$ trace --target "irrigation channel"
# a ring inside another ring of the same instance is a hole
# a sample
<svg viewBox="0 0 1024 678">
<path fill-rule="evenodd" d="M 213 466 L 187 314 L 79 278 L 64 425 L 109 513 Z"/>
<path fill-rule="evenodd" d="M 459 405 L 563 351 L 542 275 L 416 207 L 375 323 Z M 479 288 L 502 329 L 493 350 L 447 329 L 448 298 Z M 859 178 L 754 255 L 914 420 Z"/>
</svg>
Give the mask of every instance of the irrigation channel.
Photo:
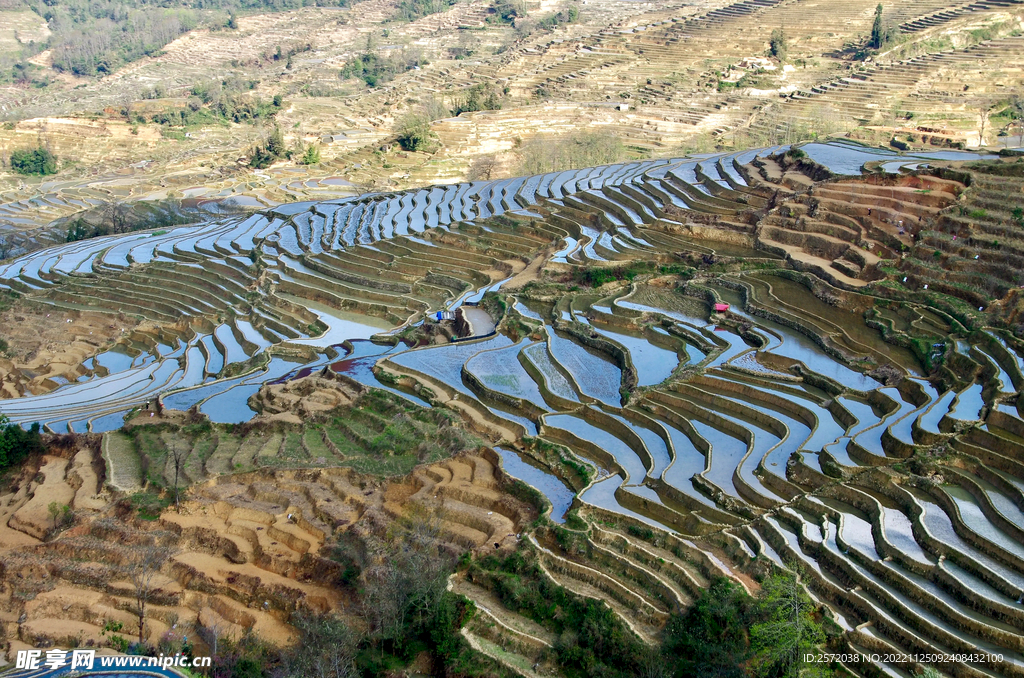
<svg viewBox="0 0 1024 678">
<path fill-rule="evenodd" d="M 248 404 L 262 384 L 301 377 L 326 368 L 416 402 L 458 400 L 499 431 L 502 466 L 549 497 L 556 523 L 573 504 L 594 521 L 606 515 L 664 535 L 708 572 L 731 575 L 731 564 L 759 556 L 796 570 L 845 631 L 850 652 L 891 658 L 850 668 L 863 675 L 905 675 L 916 668 L 915 652 L 953 655 L 941 670 L 957 676 L 1024 675 L 1024 427 L 1015 397 L 1024 382 L 1024 358 L 1000 331 L 986 331 L 982 342 L 953 341 L 956 322 L 938 310 L 906 308 L 886 326 L 914 328 L 942 343 L 972 380 L 928 381 L 918 357 L 847 311 L 831 307 L 795 278 L 775 274 L 781 255 L 742 238 L 699 238 L 671 218 L 679 214 L 711 214 L 707 227 L 742 234 L 734 216 L 765 201 L 759 178 L 771 173 L 773 150 L 640 162 L 316 203 L 299 203 L 187 227 L 87 240 L 34 252 L 0 268 L 3 285 L 63 312 L 98 308 L 163 323 L 161 331 L 138 332 L 79 366 L 76 380 L 64 379 L 0 402 L 0 411 L 18 423 L 42 422 L 51 432 L 116 430 L 129 409 L 159 396 L 169 409 L 197 408 L 215 422 L 246 422 L 256 414 Z M 638 283 L 608 295 L 568 292 L 539 299 L 501 289 L 517 270 L 508 262 L 543 255 L 555 270 L 606 266 L 667 251 L 687 251 L 763 264 L 713 280 L 699 295 Z M 410 348 L 381 342 L 432 312 L 478 302 L 486 291 L 497 291 L 523 331 L 515 339 L 501 332 L 441 345 Z M 840 142 L 804 144 L 805 156 L 840 175 L 858 175 L 866 164 L 893 173 L 975 155 L 948 151 L 902 155 Z M 969 460 L 932 481 L 893 482 L 891 468 L 923 447 L 943 442 Z M 631 545 L 635 572 L 687 598 L 698 584 L 685 570 L 673 571 L 644 544 Z M 585 470 L 586 485 L 571 490 L 557 466 L 524 449 L 522 439 L 543 441 Z M 855 292 L 864 260 L 842 254 L 823 276 L 842 290 Z M 718 533 L 720 550 L 696 547 L 690 538 Z M 731 304 L 728 313 L 713 313 L 712 302 Z M 857 365 L 888 365 L 870 376 Z M 648 604 L 662 610 L 667 604 L 655 595 Z"/>
</svg>

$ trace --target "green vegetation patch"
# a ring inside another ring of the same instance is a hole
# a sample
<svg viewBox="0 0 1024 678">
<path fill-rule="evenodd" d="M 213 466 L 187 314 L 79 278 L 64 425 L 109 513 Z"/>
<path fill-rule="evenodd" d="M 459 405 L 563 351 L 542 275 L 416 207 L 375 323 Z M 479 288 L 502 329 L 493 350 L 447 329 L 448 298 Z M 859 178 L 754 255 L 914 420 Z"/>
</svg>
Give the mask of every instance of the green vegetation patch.
<svg viewBox="0 0 1024 678">
<path fill-rule="evenodd" d="M 22 175 L 37 175 L 42 176 L 56 174 L 58 170 L 57 165 L 57 158 L 47 149 L 41 146 L 34 149 L 13 151 L 10 156 L 11 169 Z"/>
<path fill-rule="evenodd" d="M 553 649 L 554 658 L 566 676 L 638 676 L 646 650 L 643 644 L 608 607 L 599 601 L 580 597 L 551 582 L 542 572 L 534 552 L 520 550 L 506 557 L 489 556 L 471 564 L 469 574 L 474 582 L 487 584 L 507 608 L 533 620 L 558 635 Z"/>
<path fill-rule="evenodd" d="M 181 35 L 198 27 L 237 29 L 236 11 L 253 12 L 281 11 L 309 6 L 347 6 L 350 0 L 204 0 L 200 4 L 181 0 L 124 0 L 114 3 L 103 0 L 62 0 L 58 2 L 26 3 L 46 20 L 52 33 L 47 45 L 52 50 L 53 69 L 81 76 L 105 75 L 112 73 L 125 64 L 143 57 L 156 55 L 166 45 Z"/>
<path fill-rule="evenodd" d="M 482 445 L 483 441 L 463 427 L 457 416 L 445 409 L 423 408 L 388 392 L 372 389 L 351 405 L 320 416 L 299 426 L 279 423 L 253 422 L 243 425 L 211 423 L 205 416 L 193 412 L 184 425 L 166 423 L 135 425 L 128 430 L 139 458 L 144 477 L 155 492 L 173 492 L 174 467 L 178 465 L 181 486 L 204 478 L 207 473 L 249 471 L 256 467 L 293 468 L 349 466 L 362 473 L 383 476 L 402 476 L 419 464 L 434 462 Z M 234 457 L 230 468 L 220 466 L 218 448 L 227 449 L 230 440 L 238 441 L 227 452 Z M 273 454 L 255 454 L 276 436 L 281 448 L 273 447 Z M 243 460 L 234 450 L 252 450 L 252 456 Z M 214 470 L 207 470 L 206 462 L 214 463 Z"/>
<path fill-rule="evenodd" d="M 400 21 L 413 21 L 419 18 L 444 11 L 456 4 L 456 0 L 399 0 L 394 18 Z"/>
<path fill-rule="evenodd" d="M 678 264 L 670 264 L 666 265 L 650 261 L 635 261 L 624 265 L 615 267 L 580 267 L 573 269 L 571 279 L 575 284 L 591 287 L 599 287 L 609 282 L 618 281 L 633 281 L 637 276 L 647 274 L 670 275 L 677 275 L 688 279 L 695 273 L 694 269 Z"/>
<path fill-rule="evenodd" d="M 228 646 L 228 652 L 215 657 L 214 675 L 235 676 L 320 676 L 327 665 L 332 676 L 378 676 L 405 675 L 410 665 L 427 655 L 435 675 L 461 677 L 505 675 L 494 661 L 474 651 L 459 631 L 476 615 L 473 602 L 447 589 L 448 578 L 457 566 L 456 556 L 440 547 L 440 521 L 434 514 L 419 514 L 392 523 L 385 535 L 343 533 L 325 551 L 334 562 L 333 580 L 363 613 L 365 624 L 350 628 L 343 618 L 329 613 L 298 612 L 289 620 L 299 630 L 299 643 L 284 652 L 275 651 L 248 636 Z M 238 673 L 238 665 L 251 666 L 252 671 Z"/>
<path fill-rule="evenodd" d="M 42 451 L 43 447 L 40 432 L 40 425 L 36 422 L 28 429 L 23 429 L 20 425 L 10 422 L 6 415 L 0 413 L 0 471 L 19 464 L 29 456 Z"/>
<path fill-rule="evenodd" d="M 715 579 L 687 611 L 672 615 L 661 635 L 661 646 L 657 650 L 644 645 L 604 603 L 581 597 L 553 583 L 542 573 L 535 550 L 522 549 L 505 557 L 489 556 L 469 564 L 467 578 L 492 590 L 505 607 L 540 624 L 557 636 L 549 658 L 554 660 L 565 677 L 654 675 L 646 671 L 654 664 L 665 668 L 657 675 L 687 678 L 698 675 L 725 678 L 742 678 L 746 676 L 798 676 L 810 669 L 817 675 L 830 667 L 805 665 L 803 658 L 839 636 L 839 630 L 822 614 L 793 574 L 778 571 L 766 577 L 756 598 L 749 595 L 736 583 L 726 578 Z M 560 527 L 555 533 L 560 545 L 587 551 L 581 534 Z"/>
<path fill-rule="evenodd" d="M 370 49 L 353 59 L 349 60 L 339 72 L 339 77 L 343 79 L 354 78 L 361 78 L 369 87 L 374 87 L 392 80 L 395 76 L 427 63 L 420 53 L 415 51 L 393 51 L 386 53 L 381 53 L 375 50 Z"/>
</svg>

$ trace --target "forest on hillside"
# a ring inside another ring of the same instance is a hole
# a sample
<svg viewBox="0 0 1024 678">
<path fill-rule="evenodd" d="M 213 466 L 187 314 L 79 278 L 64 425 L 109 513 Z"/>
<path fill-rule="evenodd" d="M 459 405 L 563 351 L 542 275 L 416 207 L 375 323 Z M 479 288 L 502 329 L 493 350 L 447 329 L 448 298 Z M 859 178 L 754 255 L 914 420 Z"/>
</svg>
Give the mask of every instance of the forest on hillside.
<svg viewBox="0 0 1024 678">
<path fill-rule="evenodd" d="M 21 7 L 27 7 L 46 20 L 52 34 L 46 44 L 30 44 L 18 55 L 0 55 L 0 81 L 43 86 L 48 82 L 26 59 L 46 48 L 52 49 L 52 63 L 55 70 L 82 76 L 105 75 L 132 61 L 158 53 L 163 47 L 181 35 L 196 28 L 219 30 L 236 30 L 238 14 L 285 11 L 309 6 L 346 7 L 352 0 L 26 0 Z M 407 21 L 448 9 L 456 0 L 400 0 L 393 20 Z"/>
<path fill-rule="evenodd" d="M 237 29 L 237 13 L 284 11 L 309 6 L 346 6 L 350 0 L 198 0 L 191 2 L 184 0 L 40 0 L 24 4 L 45 19 L 52 34 L 47 45 L 33 45 L 30 51 L 36 52 L 48 47 L 53 50 L 53 68 L 82 76 L 105 75 L 132 61 L 154 54 L 179 36 L 198 27 L 228 30 Z M 5 75 L 16 82 L 28 78 L 31 69 L 19 60 Z"/>
</svg>

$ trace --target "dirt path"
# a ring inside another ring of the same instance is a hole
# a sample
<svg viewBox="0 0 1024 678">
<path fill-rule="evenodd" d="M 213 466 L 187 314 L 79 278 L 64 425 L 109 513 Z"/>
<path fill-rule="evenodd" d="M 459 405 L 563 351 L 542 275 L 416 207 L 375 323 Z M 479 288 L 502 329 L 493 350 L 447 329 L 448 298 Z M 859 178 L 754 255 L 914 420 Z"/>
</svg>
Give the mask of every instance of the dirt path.
<svg viewBox="0 0 1024 678">
<path fill-rule="evenodd" d="M 515 275 L 502 287 L 502 291 L 511 291 L 521 288 L 530 282 L 539 279 L 543 268 L 550 258 L 551 252 L 551 248 L 546 248 L 528 265 L 521 271 Z"/>
</svg>

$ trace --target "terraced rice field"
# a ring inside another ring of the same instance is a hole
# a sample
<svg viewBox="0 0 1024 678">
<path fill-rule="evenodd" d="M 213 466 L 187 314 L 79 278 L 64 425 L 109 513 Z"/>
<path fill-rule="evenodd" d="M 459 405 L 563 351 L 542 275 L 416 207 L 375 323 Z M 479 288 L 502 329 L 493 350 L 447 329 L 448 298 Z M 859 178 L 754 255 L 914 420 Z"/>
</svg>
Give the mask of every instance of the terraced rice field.
<svg viewBox="0 0 1024 678">
<path fill-rule="evenodd" d="M 955 167 L 927 155 L 899 156 L 843 144 L 818 144 L 794 154 L 781 149 L 645 162 L 316 203 L 297 203 L 164 233 L 131 234 L 52 248 L 15 260 L 2 270 L 4 286 L 71 319 L 83 307 L 139 316 L 152 323 L 77 367 L 76 380 L 16 374 L 20 397 L 0 401 L 0 410 L 18 422 L 43 421 L 50 430 L 114 430 L 125 410 L 157 397 L 174 410 L 195 407 L 216 421 L 246 421 L 258 386 L 309 375 L 325 367 L 424 404 L 450 407 L 499 449 L 506 470 L 549 495 L 554 521 L 564 520 L 568 507 L 588 524 L 585 552 L 568 552 L 543 533 L 529 536 L 547 576 L 574 592 L 603 600 L 646 640 L 716 576 L 726 575 L 751 588 L 751 566 L 764 560 L 802 572 L 802 580 L 838 624 L 849 652 L 864 656 L 846 667 L 857 674 L 903 676 L 921 669 L 914 662 L 869 661 L 868 655 L 1002 653 L 1003 661 L 966 658 L 938 667 L 954 676 L 1017 675 L 1022 672 L 1024 561 L 1024 425 L 1018 391 L 1024 381 L 1024 343 L 1009 331 L 1016 281 L 1004 275 L 988 286 L 968 283 L 1015 256 L 1018 231 L 1002 231 L 999 248 L 985 246 L 986 235 L 1006 226 L 997 197 L 1022 185 L 1011 163 Z M 485 465 L 414 470 L 416 496 L 449 491 L 450 540 L 475 549 L 515 533 L 518 518 L 481 510 L 499 500 L 491 489 L 462 493 Z M 199 452 L 210 475 L 229 472 L 243 459 L 253 466 L 287 466 L 290 459 L 330 459 L 348 436 L 365 437 L 355 422 L 341 437 L 288 430 L 265 442 L 225 438 Z M 393 345 L 432 312 L 500 299 L 505 313 L 494 335 L 407 348 Z M 278 474 L 252 497 L 276 508 L 302 505 L 325 524 L 357 519 L 367 509 L 358 491 L 337 490 L 338 503 L 314 497 L 316 483 Z M 129 488 L 135 477 L 119 433 L 106 438 L 113 479 Z M 544 645 L 528 624 L 496 611 L 522 648 Z M 483 626 L 469 632 L 484 651 L 516 664 Z M 241 493 L 226 476 L 201 492 L 235 501 Z M 601 271 L 625 281 L 599 288 L 573 283 Z M 336 491 L 347 472 L 323 472 Z M 387 498 L 376 510 L 397 512 L 399 499 Z M 864 163 L 890 170 L 859 176 Z M 521 276 L 540 257 L 541 274 Z M 643 261 L 639 274 L 615 273 Z"/>
</svg>

